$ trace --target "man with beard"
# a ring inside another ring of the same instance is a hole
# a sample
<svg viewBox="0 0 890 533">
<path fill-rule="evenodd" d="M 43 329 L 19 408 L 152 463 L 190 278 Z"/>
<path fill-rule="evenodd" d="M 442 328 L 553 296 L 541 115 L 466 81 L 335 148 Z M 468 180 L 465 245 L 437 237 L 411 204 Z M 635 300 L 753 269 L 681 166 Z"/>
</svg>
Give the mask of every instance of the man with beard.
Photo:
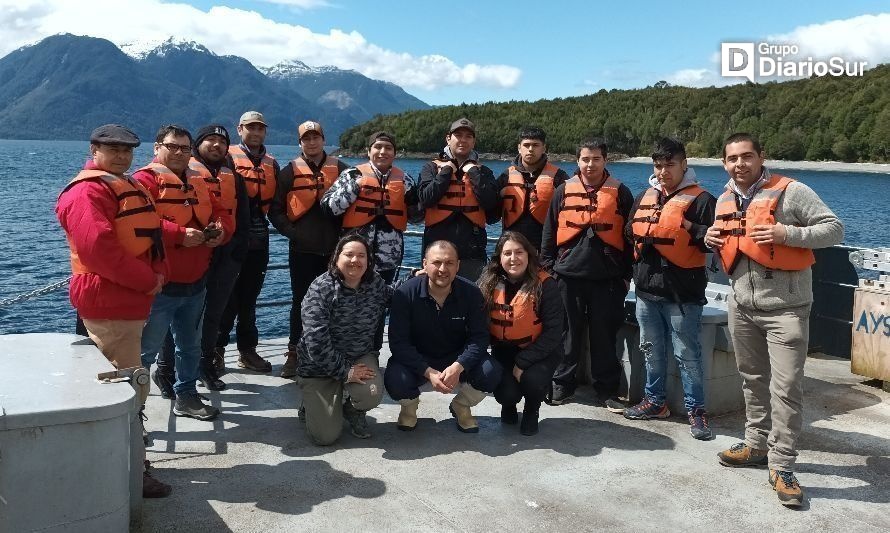
<svg viewBox="0 0 890 533">
<path fill-rule="evenodd" d="M 391 353 L 384 376 L 384 384 L 390 396 L 402 405 L 397 424 L 399 430 L 410 431 L 416 427 L 420 388 L 428 382 L 436 392 L 447 394 L 457 391 L 450 405 L 450 411 L 456 420 L 458 431 L 475 434 L 480 429 L 470 409 L 484 399 L 486 392 L 493 392 L 501 380 L 502 367 L 487 351 L 489 339 L 488 318 L 481 290 L 473 283 L 456 275 L 461 265 L 457 250 L 452 242 L 443 240 L 431 243 L 426 249 L 423 261 L 423 273 L 402 284 L 392 295 L 389 341 Z"/>
<path fill-rule="evenodd" d="M 478 154 L 475 150 L 476 138 L 476 126 L 466 118 L 460 118 L 452 123 L 445 138 L 446 144 L 438 158 L 425 164 L 420 173 L 418 193 L 421 204 L 425 209 L 425 225 L 423 243 L 425 249 L 434 241 L 447 240 L 455 244 L 461 260 L 459 275 L 475 281 L 487 260 L 487 244 L 486 221 L 497 221 L 498 196 L 494 176 L 491 170 L 478 162 Z"/>
<path fill-rule="evenodd" d="M 296 376 L 298 359 L 296 348 L 302 334 L 301 303 L 312 281 L 327 270 L 330 257 L 338 241 L 341 230 L 341 218 L 329 215 L 321 208 L 320 201 L 339 175 L 348 168 L 347 164 L 335 157 L 328 156 L 324 149 L 325 139 L 322 125 L 314 121 L 306 121 L 298 126 L 298 140 L 303 153 L 279 171 L 277 191 L 269 213 L 270 220 L 274 227 L 289 240 L 289 268 L 292 296 L 290 316 L 290 331 L 286 363 L 281 368 L 280 377 L 289 378 Z"/>
</svg>

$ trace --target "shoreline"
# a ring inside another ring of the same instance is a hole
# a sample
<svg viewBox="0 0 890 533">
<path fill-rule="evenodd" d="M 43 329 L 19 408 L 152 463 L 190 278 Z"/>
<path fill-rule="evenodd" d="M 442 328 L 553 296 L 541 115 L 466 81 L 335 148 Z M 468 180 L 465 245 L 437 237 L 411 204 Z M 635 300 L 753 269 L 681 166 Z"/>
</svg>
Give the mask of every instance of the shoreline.
<svg viewBox="0 0 890 533">
<path fill-rule="evenodd" d="M 854 163 L 831 161 L 791 161 L 766 159 L 765 166 L 771 169 L 847 172 L 890 174 L 890 163 Z M 722 166 L 722 160 L 715 158 L 708 158 L 688 157 L 687 160 L 690 166 Z M 620 162 L 642 163 L 651 164 L 652 160 L 648 157 L 633 157 L 620 160 Z"/>
<path fill-rule="evenodd" d="M 765 165 L 772 169 L 870 173 L 890 175 L 890 163 L 854 163 L 834 161 L 791 161 L 766 159 Z M 652 164 L 651 158 L 643 156 L 629 157 L 623 154 L 609 154 L 609 163 L 633 163 Z M 396 159 L 412 159 L 431 160 L 438 156 L 438 153 L 413 152 L 401 151 L 396 154 Z M 715 158 L 687 157 L 690 166 L 722 166 L 722 160 Z M 478 153 L 480 161 L 505 161 L 512 162 L 517 154 Z M 555 162 L 575 162 L 574 154 L 563 154 L 547 153 L 549 160 Z M 335 150 L 330 154 L 341 157 L 359 158 L 366 157 L 365 153 L 359 154 L 344 150 Z"/>
</svg>

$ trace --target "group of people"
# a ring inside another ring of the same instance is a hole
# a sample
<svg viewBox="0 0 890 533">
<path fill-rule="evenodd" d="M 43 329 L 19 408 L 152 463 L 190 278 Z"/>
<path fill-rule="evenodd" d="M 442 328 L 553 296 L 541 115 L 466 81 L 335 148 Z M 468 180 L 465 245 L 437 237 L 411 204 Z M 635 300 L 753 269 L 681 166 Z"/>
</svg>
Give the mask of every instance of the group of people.
<svg viewBox="0 0 890 533">
<path fill-rule="evenodd" d="M 844 226 L 809 187 L 764 168 L 763 148 L 753 136 L 739 132 L 725 140 L 723 162 L 730 179 L 718 199 L 703 189 L 688 164 L 683 143 L 667 137 L 655 143 L 649 187 L 636 196 L 607 169 L 608 146 L 599 139 L 580 143 L 572 177 L 547 159 L 546 132 L 533 126 L 520 131 L 515 161 L 498 177 L 477 158 L 475 125 L 465 117 L 451 123 L 440 155 L 423 166 L 417 181 L 394 165 L 397 146 L 394 135 L 377 131 L 367 139 L 368 161 L 352 167 L 325 152 L 322 124 L 308 120 L 296 128 L 302 153 L 282 169 L 264 148 L 266 122 L 260 112 L 248 111 L 238 123 L 241 144 L 232 147 L 223 125 L 206 125 L 195 137 L 179 126 L 164 126 L 156 136 L 153 161 L 128 177 L 138 137 L 121 125 L 97 127 L 90 139 L 92 159 L 60 195 L 57 213 L 72 250 L 71 300 L 92 339 L 117 368 L 158 365 L 152 376 L 164 396 L 175 399 L 173 414 L 209 421 L 219 414 L 196 394 L 198 379 L 210 390 L 223 390 L 224 352 L 237 317 L 236 341 L 241 367 L 267 373 L 272 366 L 257 353 L 256 302 L 268 262 L 268 221 L 288 238 L 292 301 L 289 344 L 281 376 L 296 377 L 303 394 L 299 415 L 312 442 L 329 446 L 341 436 L 344 418 L 355 438 L 371 437 L 366 412 L 380 405 L 384 390 L 400 405 L 397 429 L 415 430 L 421 390 L 454 395 L 448 407 L 461 433 L 480 431 L 471 409 L 491 392 L 501 406 L 501 421 L 529 436 L 537 434 L 541 404 L 561 405 L 574 397 L 581 362 L 587 358 L 598 405 L 631 419 L 668 418 L 665 388 L 668 356 L 677 358 L 692 437 L 711 439 L 703 389 L 700 332 L 707 280 L 706 253 L 715 252 L 731 280 L 729 326 L 744 387 L 747 415 L 745 440 L 718 455 L 725 466 L 769 466 L 769 479 L 784 505 L 800 505 L 803 496 L 793 470 L 801 424 L 803 366 L 807 350 L 807 321 L 811 302 L 812 249 L 840 243 Z M 646 372 L 645 395 L 633 406 L 618 397 L 622 371 L 615 338 L 625 319 L 625 298 L 633 280 Z M 422 269 L 396 285 L 408 222 L 424 222 Z M 166 496 L 171 488 L 150 476 L 146 462 L 144 496 Z M 488 257 L 486 225 L 502 221 L 502 230 L 493 255 Z M 387 312 L 390 358 L 381 372 L 379 357 Z"/>
</svg>

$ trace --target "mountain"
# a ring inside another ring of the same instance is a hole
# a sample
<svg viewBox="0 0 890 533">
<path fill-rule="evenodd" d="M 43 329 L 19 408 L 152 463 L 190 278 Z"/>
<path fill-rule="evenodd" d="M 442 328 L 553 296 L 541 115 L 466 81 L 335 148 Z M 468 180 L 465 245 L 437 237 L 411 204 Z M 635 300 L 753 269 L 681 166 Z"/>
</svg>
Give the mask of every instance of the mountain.
<svg viewBox="0 0 890 533">
<path fill-rule="evenodd" d="M 136 42 L 119 47 L 104 39 L 65 34 L 49 37 L 34 45 L 21 48 L 0 59 L 0 138 L 21 139 L 86 139 L 93 128 L 101 123 L 118 122 L 131 126 L 143 139 L 152 139 L 159 125 L 175 122 L 194 130 L 207 123 L 220 122 L 237 138 L 234 125 L 243 111 L 254 109 L 262 111 L 269 122 L 268 144 L 294 144 L 296 124 L 308 119 L 318 120 L 325 126 L 327 142 L 335 143 L 342 131 L 376 115 L 430 107 L 393 84 L 370 79 L 356 72 L 329 67 L 313 68 L 297 61 L 260 69 L 242 57 L 217 55 L 198 43 L 172 39 L 156 43 Z"/>
<path fill-rule="evenodd" d="M 312 68 L 299 61 L 288 61 L 262 70 L 268 77 L 278 81 L 281 85 L 295 91 L 314 104 L 328 110 L 338 109 L 343 128 L 336 128 L 340 131 L 358 123 L 366 121 L 380 114 L 386 115 L 412 109 L 428 109 L 430 106 L 406 92 L 400 87 L 392 83 L 370 79 L 352 70 L 344 70 L 333 67 Z"/>
</svg>

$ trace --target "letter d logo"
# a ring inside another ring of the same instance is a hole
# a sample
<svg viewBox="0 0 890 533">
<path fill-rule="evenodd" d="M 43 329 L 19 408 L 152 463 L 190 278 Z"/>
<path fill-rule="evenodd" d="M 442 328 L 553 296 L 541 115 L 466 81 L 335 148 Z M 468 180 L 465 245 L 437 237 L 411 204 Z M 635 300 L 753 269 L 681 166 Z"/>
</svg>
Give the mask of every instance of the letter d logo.
<svg viewBox="0 0 890 533">
<path fill-rule="evenodd" d="M 747 43 L 721 43 L 721 76 L 726 77 L 744 77 L 753 83 L 755 81 L 754 76 L 754 43 L 749 42 Z"/>
</svg>

